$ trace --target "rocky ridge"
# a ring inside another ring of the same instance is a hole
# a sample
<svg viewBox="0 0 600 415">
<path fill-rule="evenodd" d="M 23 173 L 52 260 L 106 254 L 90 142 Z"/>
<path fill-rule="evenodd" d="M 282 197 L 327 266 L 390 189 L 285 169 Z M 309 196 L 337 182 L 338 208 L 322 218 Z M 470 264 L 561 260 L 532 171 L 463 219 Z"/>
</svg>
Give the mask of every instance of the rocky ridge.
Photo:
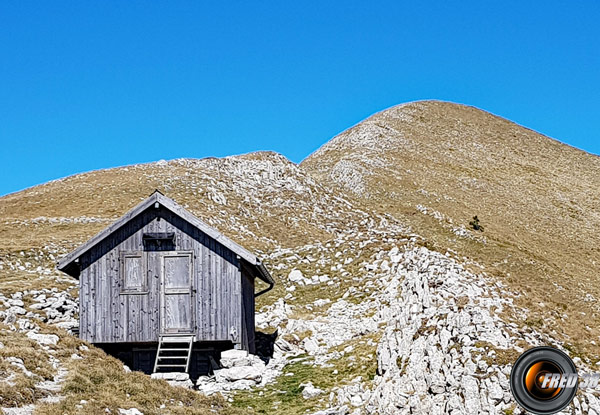
<svg viewBox="0 0 600 415">
<path fill-rule="evenodd" d="M 341 299 L 330 307 L 330 314 L 336 315 L 337 322 L 344 321 L 347 327 L 357 327 L 356 331 L 366 331 L 384 324 L 383 332 L 377 346 L 377 374 L 371 382 L 358 376 L 347 385 L 333 388 L 329 398 L 330 408 L 317 413 L 322 414 L 368 413 L 379 414 L 490 414 L 521 413 L 510 394 L 509 377 L 512 365 L 518 354 L 533 346 L 550 345 L 563 349 L 561 344 L 529 327 L 520 327 L 513 323 L 504 322 L 502 316 L 505 308 L 515 308 L 512 299 L 518 293 L 510 292 L 501 282 L 495 282 L 483 273 L 472 273 L 449 254 L 443 255 L 423 247 L 412 247 L 404 250 L 394 248 L 388 252 L 382 251 L 376 255 L 377 259 L 366 267 L 379 271 L 376 278 L 378 289 L 372 296 L 375 304 L 363 303 L 354 306 Z M 599 393 L 585 390 L 580 392 L 569 410 L 560 412 L 566 414 L 600 414 Z M 575 357 L 574 361 L 584 373 L 592 371 L 591 362 Z M 364 315 L 365 305 L 376 310 L 371 318 L 351 318 L 351 314 Z M 331 337 L 342 340 L 336 330 L 328 332 Z M 310 354 L 323 354 L 310 346 L 306 351 Z M 344 309 L 345 319 L 334 313 L 338 309 Z"/>
<path fill-rule="evenodd" d="M 299 164 L 318 181 L 343 190 L 349 198 L 375 210 L 389 214 L 409 225 L 435 248 L 443 252 L 448 249 L 477 260 L 487 271 L 523 295 L 516 299 L 520 306 L 530 311 L 531 319 L 542 321 L 546 332 L 557 336 L 577 349 L 577 353 L 600 359 L 599 303 L 588 298 L 599 298 L 597 275 L 600 217 L 597 209 L 600 185 L 600 158 L 562 143 L 485 111 L 470 106 L 438 101 L 419 101 L 394 106 L 371 116 L 333 138 Z M 486 231 L 474 231 L 469 223 L 477 215 Z"/>
</svg>

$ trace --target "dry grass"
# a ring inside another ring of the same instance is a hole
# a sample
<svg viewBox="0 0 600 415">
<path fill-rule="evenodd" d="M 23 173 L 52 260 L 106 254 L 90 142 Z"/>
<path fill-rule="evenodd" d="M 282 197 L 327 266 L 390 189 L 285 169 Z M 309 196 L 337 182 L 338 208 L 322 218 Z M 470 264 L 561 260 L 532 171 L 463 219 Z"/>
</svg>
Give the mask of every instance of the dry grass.
<svg viewBox="0 0 600 415">
<path fill-rule="evenodd" d="M 521 354 L 520 352 L 513 348 L 507 349 L 501 349 L 488 342 L 479 341 L 474 344 L 474 347 L 484 349 L 483 358 L 489 365 L 493 364 L 502 366 L 514 364 L 517 359 Z M 519 340 L 516 345 L 526 350 L 532 347 L 522 340 Z M 494 352 L 492 356 L 488 356 L 490 352 Z"/>
<path fill-rule="evenodd" d="M 244 412 L 232 408 L 219 396 L 207 397 L 189 390 L 173 387 L 161 380 L 154 380 L 140 372 L 125 372 L 121 362 L 98 349 L 54 326 L 40 324 L 40 333 L 57 334 L 60 339 L 57 345 L 45 350 L 36 342 L 28 338 L 22 333 L 12 331 L 6 326 L 0 324 L 0 340 L 5 346 L 0 349 L 0 379 L 7 379 L 11 382 L 0 382 L 0 407 L 16 407 L 38 402 L 35 415 L 74 414 L 106 414 L 106 407 L 113 413 L 118 413 L 118 409 L 136 407 L 146 415 L 171 414 L 239 414 Z M 50 355 L 60 360 L 61 364 L 68 369 L 68 376 L 64 381 L 61 393 L 65 398 L 58 403 L 39 404 L 39 399 L 48 395 L 48 391 L 38 386 L 41 381 L 52 380 L 56 372 L 49 360 Z M 31 375 L 27 375 L 8 361 L 8 357 L 19 357 Z M 77 354 L 83 359 L 71 359 L 72 354 Z M 80 349 L 84 344 L 89 350 Z M 88 403 L 82 404 L 82 400 Z"/>
<path fill-rule="evenodd" d="M 359 216 L 353 209 L 338 201 L 323 188 L 285 158 L 274 153 L 261 152 L 226 159 L 174 160 L 162 165 L 153 163 L 96 171 L 72 176 L 1 197 L 0 202 L 0 252 L 16 252 L 20 250 L 37 249 L 50 243 L 58 245 L 65 253 L 101 230 L 158 189 L 208 223 L 249 248 L 266 250 L 277 244 L 294 246 L 331 237 L 323 220 L 333 207 L 340 216 L 333 221 L 342 224 L 358 220 Z M 217 196 L 224 196 L 225 202 L 218 200 Z"/>
<path fill-rule="evenodd" d="M 335 175 L 336 163 L 341 160 L 370 173 L 361 175 L 364 192 L 354 195 L 358 200 L 382 212 L 391 213 L 408 224 L 438 250 L 451 249 L 484 265 L 488 273 L 496 276 L 518 293 L 516 303 L 531 310 L 530 318 L 543 321 L 541 329 L 571 343 L 579 343 L 582 350 L 593 359 L 600 351 L 590 340 L 598 341 L 600 334 L 600 311 L 597 300 L 600 296 L 600 286 L 597 273 L 600 262 L 600 214 L 597 208 L 600 201 L 600 158 L 565 145 L 503 119 L 471 107 L 441 102 L 418 102 L 384 111 L 339 135 L 300 164 L 320 182 L 344 186 L 344 180 Z M 452 227 L 467 226 L 474 215 L 478 215 L 485 232 L 470 231 L 474 238 L 461 237 L 452 232 Z M 424 214 L 417 210 L 419 204 L 443 214 L 442 218 Z M 345 189 L 350 194 L 360 186 Z"/>
<path fill-rule="evenodd" d="M 163 380 L 154 380 L 140 372 L 124 372 L 123 363 L 95 348 L 91 348 L 84 355 L 83 360 L 71 360 L 68 364 L 69 374 L 63 386 L 62 392 L 66 398 L 58 403 L 40 405 L 36 411 L 36 415 L 73 414 L 95 414 L 118 413 L 119 408 L 128 409 L 134 407 L 147 415 L 170 414 L 236 414 L 241 412 L 230 407 L 220 396 L 208 397 L 183 388 L 173 387 Z"/>
<path fill-rule="evenodd" d="M 39 344 L 20 333 L 11 331 L 7 326 L 0 324 L 0 342 L 5 346 L 0 349 L 0 379 L 5 379 L 0 384 L 0 406 L 20 406 L 32 403 L 44 396 L 44 393 L 35 388 L 35 384 L 41 381 L 52 379 L 56 371 L 49 363 L 47 352 L 41 348 Z M 25 367 L 31 374 L 27 374 L 7 360 L 12 357 L 21 358 Z"/>
</svg>

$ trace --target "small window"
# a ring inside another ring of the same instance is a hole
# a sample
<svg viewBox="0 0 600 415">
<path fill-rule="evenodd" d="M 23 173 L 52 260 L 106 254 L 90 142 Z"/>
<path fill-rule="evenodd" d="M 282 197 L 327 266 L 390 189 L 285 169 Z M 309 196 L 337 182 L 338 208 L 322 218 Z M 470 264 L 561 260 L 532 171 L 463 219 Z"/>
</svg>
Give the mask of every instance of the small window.
<svg viewBox="0 0 600 415">
<path fill-rule="evenodd" d="M 122 254 L 121 269 L 121 293 L 126 294 L 139 294 L 147 292 L 147 288 L 146 273 L 143 264 L 141 252 L 134 252 L 132 253 L 126 253 Z"/>
<path fill-rule="evenodd" d="M 171 251 L 175 250 L 175 232 L 161 232 L 157 233 L 143 233 L 143 240 L 144 250 L 149 251 Z"/>
</svg>

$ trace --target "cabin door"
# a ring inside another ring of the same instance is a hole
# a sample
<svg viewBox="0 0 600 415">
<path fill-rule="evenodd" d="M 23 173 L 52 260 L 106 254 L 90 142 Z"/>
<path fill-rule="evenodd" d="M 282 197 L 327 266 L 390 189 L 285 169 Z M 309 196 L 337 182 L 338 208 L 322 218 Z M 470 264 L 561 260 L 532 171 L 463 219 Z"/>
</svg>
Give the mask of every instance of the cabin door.
<svg viewBox="0 0 600 415">
<path fill-rule="evenodd" d="M 186 333 L 192 333 L 194 328 L 194 310 L 192 298 L 192 284 L 193 266 L 192 262 L 193 254 L 186 252 L 165 252 L 161 257 L 160 298 L 160 319 L 161 333 L 165 334 Z"/>
</svg>

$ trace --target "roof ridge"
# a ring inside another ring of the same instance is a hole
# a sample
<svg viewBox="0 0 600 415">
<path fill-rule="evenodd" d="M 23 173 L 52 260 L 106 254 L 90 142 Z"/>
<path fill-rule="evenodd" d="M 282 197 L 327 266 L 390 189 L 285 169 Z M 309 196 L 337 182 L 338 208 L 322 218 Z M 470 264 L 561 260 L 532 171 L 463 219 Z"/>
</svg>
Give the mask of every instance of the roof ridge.
<svg viewBox="0 0 600 415">
<path fill-rule="evenodd" d="M 274 283 L 272 277 L 264 267 L 258 257 L 211 226 L 197 217 L 173 200 L 156 189 L 151 195 L 139 203 L 110 225 L 58 261 L 57 265 L 57 269 L 63 272 L 84 253 L 88 251 L 101 242 L 110 235 L 119 229 L 134 217 L 151 207 L 152 204 L 158 203 L 183 219 L 207 235 L 221 244 L 258 269 L 260 278 L 271 284 Z"/>
</svg>

